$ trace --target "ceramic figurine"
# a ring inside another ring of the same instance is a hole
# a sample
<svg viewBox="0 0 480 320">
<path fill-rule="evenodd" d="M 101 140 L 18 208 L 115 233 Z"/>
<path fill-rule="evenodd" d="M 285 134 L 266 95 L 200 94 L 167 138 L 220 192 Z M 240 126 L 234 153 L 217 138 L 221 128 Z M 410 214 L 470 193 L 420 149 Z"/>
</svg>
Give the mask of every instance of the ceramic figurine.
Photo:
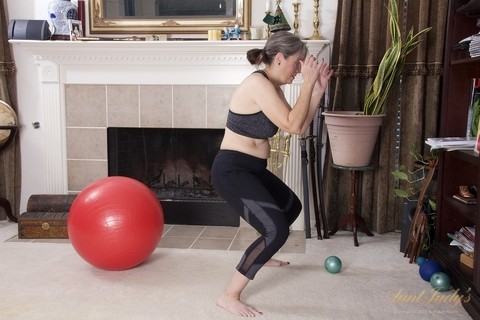
<svg viewBox="0 0 480 320">
<path fill-rule="evenodd" d="M 240 40 L 241 30 L 238 24 L 233 27 L 228 29 L 226 28 L 224 28 L 225 39 L 228 40 L 235 38 L 236 40 Z"/>
<path fill-rule="evenodd" d="M 70 36 L 69 24 L 69 20 L 76 20 L 78 15 L 78 10 L 76 6 L 69 0 L 51 0 L 48 5 L 48 20 L 53 36 Z"/>
</svg>

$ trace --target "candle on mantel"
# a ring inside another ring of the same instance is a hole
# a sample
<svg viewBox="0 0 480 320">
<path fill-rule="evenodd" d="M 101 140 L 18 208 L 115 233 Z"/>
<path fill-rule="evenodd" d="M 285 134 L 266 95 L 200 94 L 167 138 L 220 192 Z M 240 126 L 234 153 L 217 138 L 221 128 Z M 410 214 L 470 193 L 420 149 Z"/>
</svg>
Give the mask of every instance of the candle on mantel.
<svg viewBox="0 0 480 320">
<path fill-rule="evenodd" d="M 270 0 L 266 0 L 266 12 L 270 12 Z"/>
<path fill-rule="evenodd" d="M 77 19 L 81 21 L 82 29 L 82 31 L 84 35 L 86 34 L 85 15 L 85 0 L 78 0 L 77 3 L 77 8 L 78 10 L 77 15 Z"/>
</svg>

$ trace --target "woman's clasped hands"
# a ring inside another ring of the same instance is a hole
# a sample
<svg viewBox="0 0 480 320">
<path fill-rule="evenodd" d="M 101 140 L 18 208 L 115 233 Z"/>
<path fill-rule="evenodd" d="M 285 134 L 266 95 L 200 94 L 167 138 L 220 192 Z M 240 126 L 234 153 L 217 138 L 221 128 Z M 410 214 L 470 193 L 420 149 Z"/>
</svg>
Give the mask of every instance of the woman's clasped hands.
<svg viewBox="0 0 480 320">
<path fill-rule="evenodd" d="M 301 67 L 301 73 L 303 78 L 305 82 L 309 83 L 311 81 L 317 81 L 321 88 L 325 89 L 332 74 L 333 74 L 333 70 L 329 66 L 324 60 L 323 58 L 320 60 L 316 59 L 313 55 L 309 55 L 302 61 L 300 61 Z"/>
</svg>

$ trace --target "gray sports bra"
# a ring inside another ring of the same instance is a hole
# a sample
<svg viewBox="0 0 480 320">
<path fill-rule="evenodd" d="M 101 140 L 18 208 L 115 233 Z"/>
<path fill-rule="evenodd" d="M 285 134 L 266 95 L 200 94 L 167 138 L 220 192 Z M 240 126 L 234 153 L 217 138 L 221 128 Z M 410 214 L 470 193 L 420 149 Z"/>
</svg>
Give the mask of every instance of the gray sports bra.
<svg viewBox="0 0 480 320">
<path fill-rule="evenodd" d="M 230 109 L 229 111 L 227 119 L 226 127 L 236 133 L 248 137 L 258 139 L 267 139 L 275 135 L 278 131 L 278 127 L 266 117 L 264 113 L 261 111 L 251 114 L 240 114 L 233 112 Z M 265 72 L 261 70 L 258 70 L 253 73 L 262 73 L 268 80 L 268 77 Z"/>
</svg>

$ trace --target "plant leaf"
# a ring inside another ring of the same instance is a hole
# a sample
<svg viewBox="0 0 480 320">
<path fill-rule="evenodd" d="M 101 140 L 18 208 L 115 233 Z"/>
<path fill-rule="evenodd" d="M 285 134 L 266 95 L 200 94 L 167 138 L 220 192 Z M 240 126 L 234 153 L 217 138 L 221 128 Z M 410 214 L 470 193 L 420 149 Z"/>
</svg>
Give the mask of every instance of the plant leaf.
<svg viewBox="0 0 480 320">
<path fill-rule="evenodd" d="M 405 181 L 408 181 L 408 176 L 405 172 L 398 170 L 396 170 L 390 173 L 397 179 Z"/>
<path fill-rule="evenodd" d="M 411 28 L 403 42 L 401 32 L 398 20 L 398 9 L 396 0 L 389 0 L 388 12 L 389 14 L 389 22 L 388 26 L 391 39 L 390 47 L 386 51 L 379 64 L 379 69 L 370 88 L 367 89 L 364 100 L 363 115 L 374 115 L 383 114 L 385 102 L 394 83 L 398 81 L 404 67 L 406 56 L 419 46 L 421 41 L 417 39 L 425 33 L 432 29 L 429 27 L 424 29 L 415 34 Z"/>
<path fill-rule="evenodd" d="M 397 197 L 403 198 L 407 198 L 409 194 L 405 191 L 401 189 L 393 189 L 394 192 Z"/>
</svg>

